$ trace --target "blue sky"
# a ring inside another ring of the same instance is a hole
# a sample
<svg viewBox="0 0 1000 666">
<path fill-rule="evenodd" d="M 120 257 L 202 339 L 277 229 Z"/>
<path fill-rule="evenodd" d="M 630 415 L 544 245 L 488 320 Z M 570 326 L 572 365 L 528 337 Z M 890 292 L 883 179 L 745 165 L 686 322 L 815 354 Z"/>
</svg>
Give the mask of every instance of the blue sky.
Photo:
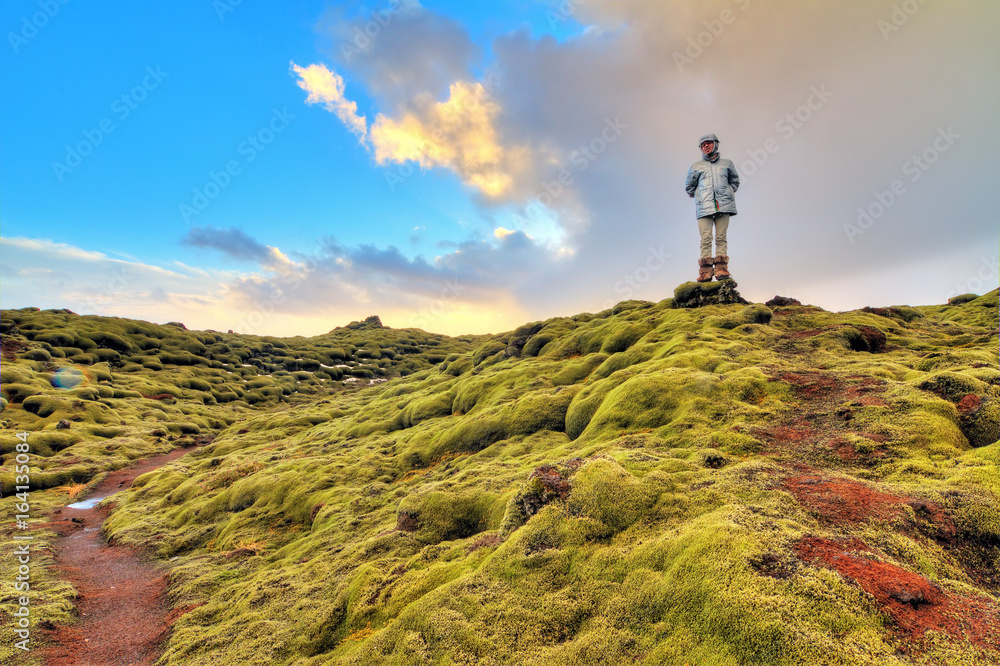
<svg viewBox="0 0 1000 666">
<path fill-rule="evenodd" d="M 941 302 L 955 293 L 996 288 L 1000 191 L 986 162 L 1000 147 L 995 69 L 1000 50 L 990 32 L 1000 15 L 995 2 L 924 3 L 854 2 L 797 7 L 761 0 L 722 0 L 712 3 L 574 0 L 563 2 L 383 2 L 367 3 L 199 1 L 132 3 L 37 0 L 0 6 L 5 127 L 0 168 L 0 300 L 3 308 L 37 306 L 276 335 L 315 334 L 377 312 L 388 325 L 452 333 L 501 331 L 531 320 L 602 309 L 624 298 L 660 300 L 698 269 L 694 208 L 681 187 L 701 133 L 716 132 L 744 178 L 730 234 L 731 268 L 745 296 L 761 301 L 781 292 L 830 309 Z"/>
</svg>

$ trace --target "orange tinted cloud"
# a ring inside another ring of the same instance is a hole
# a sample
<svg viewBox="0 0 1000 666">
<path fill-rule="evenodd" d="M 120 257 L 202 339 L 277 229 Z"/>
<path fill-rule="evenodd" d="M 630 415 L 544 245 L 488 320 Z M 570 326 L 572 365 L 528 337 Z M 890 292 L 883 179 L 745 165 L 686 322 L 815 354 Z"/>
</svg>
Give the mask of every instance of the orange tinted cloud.
<svg viewBox="0 0 1000 666">
<path fill-rule="evenodd" d="M 500 197 L 512 187 L 517 166 L 526 159 L 526 149 L 503 146 L 494 125 L 501 108 L 482 83 L 460 81 L 450 85 L 450 97 L 441 103 L 425 99 L 418 102 L 416 109 L 406 111 L 398 120 L 379 113 L 371 129 L 371 139 L 377 163 L 414 161 L 424 168 L 442 167 L 452 169 L 468 184 L 473 186 L 489 197 Z"/>
<path fill-rule="evenodd" d="M 367 125 L 365 117 L 357 114 L 357 107 L 356 103 L 346 98 L 344 92 L 344 83 L 343 78 L 323 65 L 319 64 L 313 64 L 303 68 L 292 62 L 291 68 L 299 78 L 297 85 L 309 93 L 306 103 L 311 104 L 322 103 L 327 110 L 333 112 L 354 133 L 363 139 L 367 133 Z"/>
</svg>

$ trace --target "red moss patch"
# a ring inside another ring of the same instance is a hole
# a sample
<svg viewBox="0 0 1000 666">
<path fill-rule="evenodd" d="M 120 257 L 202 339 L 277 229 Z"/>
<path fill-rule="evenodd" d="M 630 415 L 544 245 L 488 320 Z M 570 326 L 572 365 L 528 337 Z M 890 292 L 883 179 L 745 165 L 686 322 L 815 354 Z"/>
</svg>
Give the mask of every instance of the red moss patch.
<svg viewBox="0 0 1000 666">
<path fill-rule="evenodd" d="M 830 444 L 830 448 L 835 452 L 840 459 L 846 462 L 857 462 L 860 457 L 857 451 L 852 443 L 845 439 L 838 439 Z"/>
<path fill-rule="evenodd" d="M 918 532 L 930 537 L 949 548 L 956 545 L 956 527 L 950 515 L 940 507 L 932 502 L 923 499 L 902 497 L 877 490 L 869 485 L 854 480 L 828 478 L 812 472 L 784 477 L 777 486 L 793 495 L 798 502 L 828 524 L 855 524 L 874 519 L 888 521 L 906 515 L 902 505 L 907 505 L 913 509 L 916 519 L 909 518 L 898 527 L 907 534 Z M 808 472 L 808 467 L 800 466 L 797 471 Z"/>
<path fill-rule="evenodd" d="M 882 397 L 887 383 L 880 379 L 858 375 L 843 375 L 821 369 L 790 372 L 772 368 L 771 378 L 789 384 L 796 398 L 795 409 L 778 424 L 752 428 L 750 434 L 766 443 L 764 455 L 791 455 L 797 460 L 806 459 L 826 465 L 840 466 L 844 461 L 866 467 L 883 460 L 892 453 L 888 448 L 859 453 L 850 446 L 848 435 L 853 434 L 882 443 L 886 440 L 883 436 L 854 428 L 856 408 L 871 406 L 882 407 L 888 406 Z"/>
<path fill-rule="evenodd" d="M 797 395 L 809 399 L 824 397 L 832 391 L 837 390 L 842 390 L 842 381 L 832 375 L 824 373 L 801 373 L 783 372 L 778 374 L 776 378 L 791 384 Z"/>
<path fill-rule="evenodd" d="M 16 361 L 17 353 L 22 352 L 28 348 L 27 345 L 17 340 L 11 340 L 0 343 L 0 355 L 4 361 L 12 362 Z"/>
<path fill-rule="evenodd" d="M 907 499 L 878 491 L 862 483 L 850 480 L 825 478 L 818 475 L 788 476 L 779 483 L 779 487 L 793 495 L 799 503 L 827 522 L 839 524 L 845 523 L 859 523 L 872 519 L 889 520 L 901 514 L 901 505 Z"/>
<path fill-rule="evenodd" d="M 397 515 L 396 531 L 413 532 L 418 530 L 420 526 L 417 516 L 402 512 Z"/>
<path fill-rule="evenodd" d="M 959 412 L 964 415 L 970 414 L 976 412 L 981 407 L 982 401 L 980 397 L 974 394 L 968 394 L 963 397 L 956 405 Z"/>
<path fill-rule="evenodd" d="M 845 438 L 837 438 L 828 444 L 829 447 L 842 461 L 850 463 L 860 463 L 871 464 L 878 461 L 884 460 L 888 455 L 887 450 L 880 448 L 860 453 L 853 442 Z M 866 437 L 880 444 L 886 440 L 884 436 L 871 434 L 867 434 Z"/>
<path fill-rule="evenodd" d="M 756 436 L 763 436 L 775 443 L 780 444 L 800 442 L 811 438 L 816 435 L 815 431 L 804 427 L 780 426 L 772 428 L 764 428 L 754 429 L 753 434 Z"/>
<path fill-rule="evenodd" d="M 550 465 L 541 465 L 530 473 L 528 479 L 530 488 L 546 503 L 556 499 L 564 500 L 568 497 L 571 487 L 569 481 L 554 467 Z"/>
<path fill-rule="evenodd" d="M 467 546 L 467 552 L 470 553 L 481 548 L 498 546 L 503 541 L 497 532 L 491 532 L 482 535 Z"/>
<path fill-rule="evenodd" d="M 838 541 L 814 537 L 805 537 L 792 546 L 801 561 L 832 569 L 853 582 L 874 598 L 876 606 L 889 617 L 897 629 L 897 635 L 903 639 L 920 641 L 927 631 L 933 631 L 987 650 L 1000 650 L 1000 613 L 995 603 L 985 597 L 972 597 L 944 591 L 925 577 L 889 563 L 876 561 L 872 550 L 862 541 L 856 538 Z"/>
<path fill-rule="evenodd" d="M 832 399 L 842 402 L 848 401 L 862 405 L 888 406 L 878 395 L 885 391 L 885 381 L 861 375 L 851 375 L 843 378 L 833 374 L 818 372 L 779 372 L 775 378 L 790 384 L 798 397 L 808 402 L 817 402 Z"/>
<path fill-rule="evenodd" d="M 868 351 L 872 353 L 879 353 L 885 351 L 887 339 L 885 334 L 879 329 L 875 327 L 860 325 L 853 326 L 860 332 L 864 342 L 864 346 L 868 348 L 858 350 Z"/>
</svg>

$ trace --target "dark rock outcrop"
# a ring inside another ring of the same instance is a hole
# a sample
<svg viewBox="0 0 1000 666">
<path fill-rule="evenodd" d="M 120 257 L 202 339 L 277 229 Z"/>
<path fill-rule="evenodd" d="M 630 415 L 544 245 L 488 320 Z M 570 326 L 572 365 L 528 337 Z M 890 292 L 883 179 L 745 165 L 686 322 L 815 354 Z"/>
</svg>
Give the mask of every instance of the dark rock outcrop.
<svg viewBox="0 0 1000 666">
<path fill-rule="evenodd" d="M 801 302 L 794 298 L 777 295 L 764 304 L 769 307 L 796 306 L 802 306 Z"/>
<path fill-rule="evenodd" d="M 749 301 L 743 298 L 736 289 L 737 283 L 731 279 L 712 282 L 689 282 L 682 284 L 674 290 L 673 308 L 693 308 L 711 305 L 722 305 L 735 304 L 748 305 Z"/>
</svg>

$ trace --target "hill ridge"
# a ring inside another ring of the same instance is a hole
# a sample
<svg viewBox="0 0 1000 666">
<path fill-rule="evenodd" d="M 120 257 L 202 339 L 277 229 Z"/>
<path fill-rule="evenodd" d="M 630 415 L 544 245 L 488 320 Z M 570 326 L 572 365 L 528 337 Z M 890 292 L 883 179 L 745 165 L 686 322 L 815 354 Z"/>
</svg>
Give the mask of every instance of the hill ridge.
<svg viewBox="0 0 1000 666">
<path fill-rule="evenodd" d="M 306 664 L 395 663 L 642 663 L 909 664 L 951 660 L 987 664 L 1000 656 L 996 567 L 1000 553 L 998 447 L 997 291 L 955 305 L 877 308 L 835 314 L 812 306 L 716 305 L 690 310 L 664 302 L 625 302 L 601 313 L 550 318 L 492 336 L 429 336 L 408 350 L 400 337 L 344 327 L 339 344 L 352 346 L 353 367 L 378 366 L 389 381 L 367 389 L 296 378 L 284 360 L 303 361 L 314 337 L 259 351 L 262 368 L 213 357 L 208 365 L 144 364 L 129 357 L 183 353 L 183 347 L 139 355 L 127 333 L 117 366 L 86 330 L 24 327 L 37 317 L 71 317 L 50 312 L 3 311 L 5 429 L 0 434 L 5 465 L 13 452 L 13 429 L 29 430 L 37 450 L 40 508 L 55 508 L 68 487 L 116 464 L 202 437 L 208 442 L 178 462 L 137 479 L 132 491 L 118 495 L 104 531 L 119 544 L 151 545 L 153 557 L 171 566 L 171 605 L 190 610 L 177 619 L 164 649 L 163 664 L 185 664 L 217 659 Z M 79 354 L 45 358 L 36 351 L 60 348 L 46 332 L 94 341 L 88 386 L 60 388 L 55 376 Z M 280 390 L 251 406 L 240 400 L 205 402 L 204 394 L 264 378 Z M 43 612 L 59 624 L 71 620 L 55 601 L 68 598 L 53 575 Z M 242 349 L 223 338 L 197 341 L 214 355 Z M 143 383 L 174 389 L 158 400 L 137 389 Z"/>
</svg>

